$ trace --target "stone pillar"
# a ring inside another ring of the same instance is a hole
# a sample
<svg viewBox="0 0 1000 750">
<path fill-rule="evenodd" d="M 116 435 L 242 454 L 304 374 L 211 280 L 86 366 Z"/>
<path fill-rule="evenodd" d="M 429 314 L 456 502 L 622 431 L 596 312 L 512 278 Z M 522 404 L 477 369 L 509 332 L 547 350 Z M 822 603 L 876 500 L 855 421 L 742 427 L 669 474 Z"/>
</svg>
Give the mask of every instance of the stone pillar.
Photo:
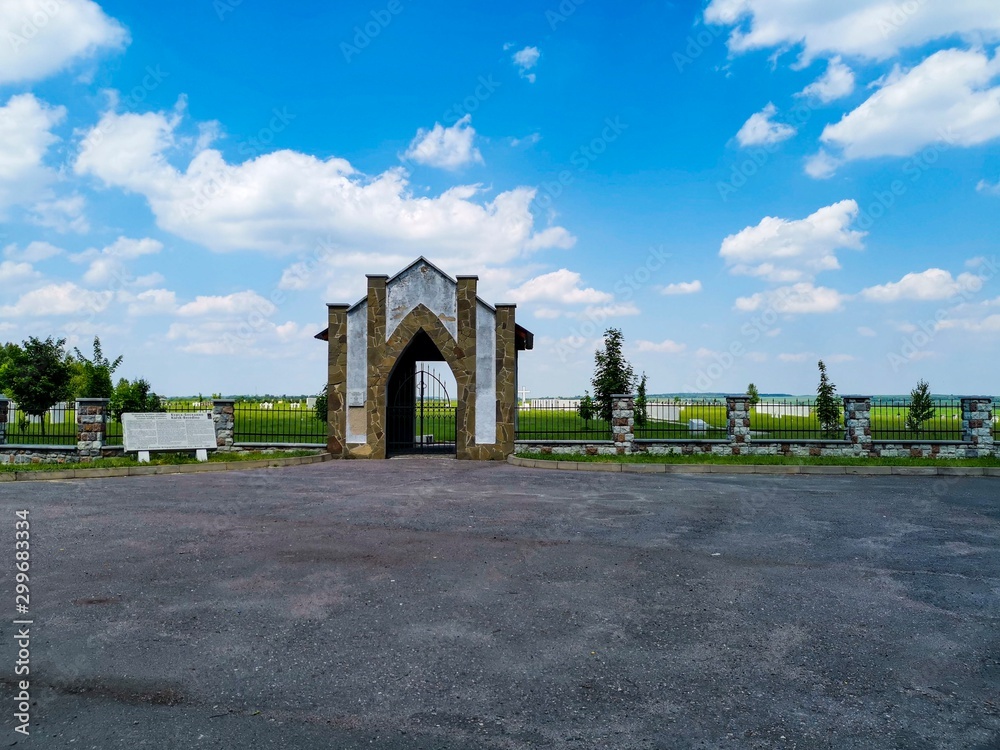
<svg viewBox="0 0 1000 750">
<path fill-rule="evenodd" d="M 871 398 L 866 396 L 844 396 L 845 439 L 851 443 L 855 454 L 871 455 L 872 447 L 871 424 Z"/>
<path fill-rule="evenodd" d="M 235 423 L 235 401 L 226 399 L 213 399 L 213 416 L 218 450 L 228 452 L 233 450 Z"/>
<path fill-rule="evenodd" d="M 612 397 L 612 439 L 615 444 L 616 453 L 620 455 L 629 455 L 633 452 L 634 432 L 634 396 L 625 394 L 616 394 Z"/>
<path fill-rule="evenodd" d="M 472 449 L 475 445 L 477 326 L 477 289 L 478 277 L 474 275 L 457 276 L 457 345 L 455 349 L 456 380 L 462 372 L 469 375 L 458 383 L 456 419 L 456 454 L 459 459 L 475 459 Z"/>
<path fill-rule="evenodd" d="M 386 352 L 387 325 L 386 318 L 387 292 L 388 275 L 367 275 L 368 284 L 367 301 L 367 391 L 366 398 L 367 438 L 371 459 L 382 459 L 386 458 L 386 427 L 387 389 L 389 373 L 383 371 L 383 364 Z M 346 455 L 346 441 L 343 448 L 337 455 Z"/>
<path fill-rule="evenodd" d="M 327 450 L 333 456 L 343 457 L 347 455 L 347 315 L 349 306 L 345 304 L 328 304 L 328 354 L 327 393 L 328 427 Z"/>
<path fill-rule="evenodd" d="M 100 398 L 78 398 L 76 402 L 76 411 L 77 433 L 78 440 L 77 447 L 78 456 L 82 462 L 88 462 L 95 458 L 101 458 L 104 441 L 107 416 L 108 399 Z"/>
<path fill-rule="evenodd" d="M 749 396 L 744 395 L 726 396 L 727 410 L 727 433 L 732 449 L 733 455 L 741 455 L 744 447 L 748 447 L 751 441 L 750 428 L 750 411 Z"/>
<path fill-rule="evenodd" d="M 9 399 L 0 397 L 0 446 L 6 443 L 7 428 L 9 409 Z"/>
<path fill-rule="evenodd" d="M 497 444 L 504 457 L 514 452 L 515 427 L 517 415 L 516 350 L 515 304 L 497 304 L 496 309 L 496 382 L 497 404 Z"/>
<path fill-rule="evenodd" d="M 963 441 L 968 444 L 966 453 L 971 457 L 990 456 L 994 450 L 994 441 L 992 433 L 993 423 L 992 397 L 965 397 L 961 399 L 962 415 Z"/>
</svg>

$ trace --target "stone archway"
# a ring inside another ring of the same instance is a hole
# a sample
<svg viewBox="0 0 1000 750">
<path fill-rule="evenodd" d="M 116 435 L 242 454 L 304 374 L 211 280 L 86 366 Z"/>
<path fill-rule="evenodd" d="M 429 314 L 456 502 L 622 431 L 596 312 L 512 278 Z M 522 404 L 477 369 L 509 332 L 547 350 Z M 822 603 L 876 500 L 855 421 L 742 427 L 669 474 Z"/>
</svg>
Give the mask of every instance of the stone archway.
<svg viewBox="0 0 1000 750">
<path fill-rule="evenodd" d="M 422 257 L 395 276 L 368 275 L 368 295 L 354 305 L 328 305 L 330 327 L 316 337 L 329 341 L 329 354 L 327 387 L 329 410 L 328 450 L 335 455 L 345 457 L 385 458 L 387 454 L 386 411 L 391 379 L 397 365 L 411 346 L 432 346 L 436 355 L 449 366 L 457 384 L 455 440 L 458 459 L 502 459 L 514 450 L 517 351 L 532 348 L 532 334 L 515 324 L 515 305 L 490 306 L 477 297 L 477 276 L 449 277 Z"/>
</svg>

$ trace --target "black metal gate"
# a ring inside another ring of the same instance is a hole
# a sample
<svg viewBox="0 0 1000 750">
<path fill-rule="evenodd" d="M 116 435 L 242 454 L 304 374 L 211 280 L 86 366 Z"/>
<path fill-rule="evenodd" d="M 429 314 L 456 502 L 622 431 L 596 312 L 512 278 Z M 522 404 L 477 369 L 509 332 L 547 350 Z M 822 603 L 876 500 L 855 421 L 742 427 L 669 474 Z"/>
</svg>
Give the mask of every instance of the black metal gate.
<svg viewBox="0 0 1000 750">
<path fill-rule="evenodd" d="M 439 376 L 419 365 L 414 371 L 397 383 L 391 383 L 387 413 L 387 455 L 422 453 L 454 454 L 456 449 L 456 408 Z"/>
</svg>

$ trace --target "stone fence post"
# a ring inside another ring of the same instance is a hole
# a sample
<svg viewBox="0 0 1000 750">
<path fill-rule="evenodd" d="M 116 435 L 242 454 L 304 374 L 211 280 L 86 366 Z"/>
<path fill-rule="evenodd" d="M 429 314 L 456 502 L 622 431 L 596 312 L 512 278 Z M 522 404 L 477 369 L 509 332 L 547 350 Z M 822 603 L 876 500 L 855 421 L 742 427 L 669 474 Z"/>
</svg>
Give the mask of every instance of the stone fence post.
<svg viewBox="0 0 1000 750">
<path fill-rule="evenodd" d="M 991 455 L 994 451 L 993 424 L 993 410 L 991 397 L 965 397 L 961 398 L 962 414 L 963 441 L 969 444 L 967 451 L 970 456 L 982 457 Z"/>
<path fill-rule="evenodd" d="M 612 402 L 612 439 L 615 443 L 616 453 L 620 455 L 628 455 L 633 452 L 634 432 L 634 396 L 626 394 L 616 394 L 611 396 Z"/>
<path fill-rule="evenodd" d="M 749 397 L 745 395 L 726 396 L 727 414 L 727 435 L 732 447 L 733 455 L 740 455 L 744 446 L 748 447 L 751 441 L 750 426 L 750 412 Z"/>
<path fill-rule="evenodd" d="M 870 455 L 873 446 L 871 431 L 871 397 L 863 396 L 843 396 L 844 408 L 845 439 L 851 443 L 856 454 Z"/>
<path fill-rule="evenodd" d="M 88 462 L 93 459 L 101 457 L 104 443 L 109 399 L 101 398 L 78 398 L 76 402 L 77 446 L 78 455 L 81 461 Z"/>
<path fill-rule="evenodd" d="M 215 427 L 218 451 L 228 452 L 233 450 L 235 422 L 235 401 L 227 399 L 213 399 L 213 419 Z"/>
<path fill-rule="evenodd" d="M 6 443 L 7 426 L 8 422 L 9 408 L 9 399 L 0 396 L 0 446 Z"/>
</svg>

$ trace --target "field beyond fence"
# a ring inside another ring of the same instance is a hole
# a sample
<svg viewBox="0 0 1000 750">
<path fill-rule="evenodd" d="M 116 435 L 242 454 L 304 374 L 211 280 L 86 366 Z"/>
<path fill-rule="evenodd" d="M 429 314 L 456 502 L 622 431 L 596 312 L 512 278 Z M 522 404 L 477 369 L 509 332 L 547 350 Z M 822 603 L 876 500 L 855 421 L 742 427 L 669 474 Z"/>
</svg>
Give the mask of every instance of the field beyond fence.
<svg viewBox="0 0 1000 750">
<path fill-rule="evenodd" d="M 645 424 L 634 424 L 635 439 L 674 440 L 727 440 L 727 405 L 716 400 L 652 401 L 647 404 Z M 910 399 L 876 398 L 871 401 L 871 436 L 874 441 L 892 442 L 945 441 L 959 442 L 963 440 L 962 413 L 960 398 L 935 399 L 933 416 L 917 425 L 908 424 Z M 841 419 L 829 429 L 824 429 L 817 416 L 815 399 L 783 399 L 779 400 L 762 400 L 750 409 L 750 438 L 756 441 L 843 440 L 845 433 L 843 405 L 840 401 Z M 534 400 L 518 409 L 517 440 L 611 440 L 611 425 L 599 419 L 583 420 L 578 413 L 578 401 L 568 399 Z M 994 418 L 993 434 L 998 437 L 998 423 Z"/>
</svg>

